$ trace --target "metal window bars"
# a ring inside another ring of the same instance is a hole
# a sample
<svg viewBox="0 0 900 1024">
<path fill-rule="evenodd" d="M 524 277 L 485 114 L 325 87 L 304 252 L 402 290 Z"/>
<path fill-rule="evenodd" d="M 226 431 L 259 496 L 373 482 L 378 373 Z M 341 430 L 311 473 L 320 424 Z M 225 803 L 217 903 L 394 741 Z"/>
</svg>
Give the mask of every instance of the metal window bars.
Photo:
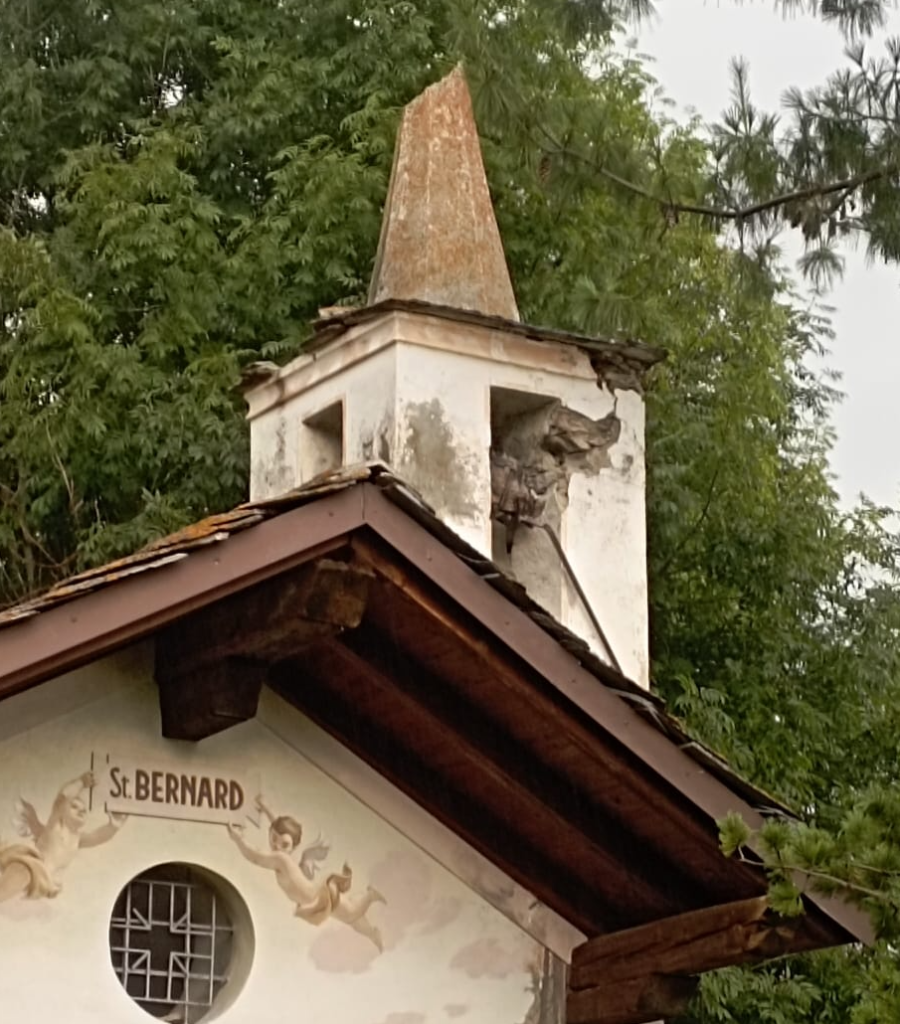
<svg viewBox="0 0 900 1024">
<path fill-rule="evenodd" d="M 116 901 L 110 923 L 110 949 L 114 971 L 130 997 L 150 1015 L 173 1024 L 195 1024 L 206 1016 L 217 994 L 228 979 L 233 937 L 233 927 L 226 909 L 214 888 L 184 865 L 160 865 L 141 874 L 124 888 Z"/>
</svg>

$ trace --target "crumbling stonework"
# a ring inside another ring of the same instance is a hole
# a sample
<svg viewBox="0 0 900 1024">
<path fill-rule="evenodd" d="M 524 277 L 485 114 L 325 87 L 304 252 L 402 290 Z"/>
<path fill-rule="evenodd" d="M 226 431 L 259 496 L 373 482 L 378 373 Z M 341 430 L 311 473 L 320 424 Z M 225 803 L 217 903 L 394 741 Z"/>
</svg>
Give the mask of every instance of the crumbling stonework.
<svg viewBox="0 0 900 1024">
<path fill-rule="evenodd" d="M 568 483 L 574 473 L 597 474 L 601 468 L 610 466 L 609 449 L 619 438 L 621 425 L 615 411 L 598 420 L 594 420 L 555 401 L 534 412 L 514 419 L 494 442 L 491 452 L 491 519 L 506 526 L 506 552 L 512 551 L 517 526 L 547 524 L 558 531 L 560 518 L 568 502 Z"/>
</svg>

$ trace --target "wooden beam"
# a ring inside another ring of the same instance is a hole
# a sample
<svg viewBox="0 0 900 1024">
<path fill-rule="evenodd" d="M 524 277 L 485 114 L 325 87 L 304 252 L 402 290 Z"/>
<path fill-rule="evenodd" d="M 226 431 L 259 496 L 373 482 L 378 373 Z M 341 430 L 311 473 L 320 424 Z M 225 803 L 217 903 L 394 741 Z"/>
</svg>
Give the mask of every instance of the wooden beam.
<svg viewBox="0 0 900 1024">
<path fill-rule="evenodd" d="M 624 982 L 616 981 L 603 987 L 568 993 L 566 1004 L 566 1024 L 646 1024 L 679 1016 L 686 1010 L 697 988 L 699 979 L 693 977 L 651 975 L 638 979 L 632 979 Z"/>
<path fill-rule="evenodd" d="M 639 816 L 627 813 L 629 830 L 645 845 L 681 867 L 682 882 L 691 877 L 722 898 L 749 897 L 762 891 L 765 885 L 760 871 L 720 855 L 714 820 L 705 821 L 696 807 L 679 798 L 665 777 L 653 777 L 628 748 L 606 734 L 604 721 L 587 722 L 552 686 L 517 660 L 518 649 L 507 652 L 503 646 L 517 635 L 508 629 L 508 637 L 499 642 L 466 614 L 450 607 L 445 595 L 416 573 L 401 565 L 368 536 L 356 534 L 351 545 L 361 561 L 394 586 L 432 622 L 431 630 L 445 632 L 461 653 L 490 674 L 497 685 L 472 694 L 479 701 L 514 700 L 523 704 L 522 720 L 532 729 L 532 722 L 546 722 L 557 737 L 565 737 L 565 742 L 545 749 L 543 757 L 598 803 L 614 809 L 625 803 L 645 809 Z M 407 616 L 392 622 L 383 605 L 373 606 L 368 619 L 393 636 L 402 647 L 410 626 Z M 616 714 L 624 713 L 632 719 L 632 731 L 638 733 L 647 725 L 615 696 Z M 592 679 L 585 690 L 606 691 L 602 684 Z M 748 809 L 744 816 L 750 822 L 758 817 Z M 659 735 L 660 744 L 673 746 L 669 740 Z"/>
<path fill-rule="evenodd" d="M 645 976 L 652 973 L 671 974 L 696 974 L 726 966 L 757 961 L 779 955 L 791 947 L 803 918 L 779 918 L 770 911 L 766 896 L 689 912 L 617 933 L 601 935 L 576 948 L 573 953 L 570 987 L 574 989 L 593 987 L 613 977 L 621 979 Z"/>
<path fill-rule="evenodd" d="M 291 657 L 310 642 L 358 625 L 365 610 L 371 571 L 353 564 L 322 558 L 316 561 L 212 604 L 169 627 L 159 636 L 157 666 L 164 674 L 184 675 L 191 671 L 190 666 L 217 661 L 229 657 L 254 658 L 271 663 Z"/>
<path fill-rule="evenodd" d="M 162 733 L 165 738 L 198 741 L 232 726 L 255 717 L 261 690 L 267 671 L 267 666 L 260 662 L 241 658 L 230 657 L 196 667 L 189 676 L 166 676 L 158 679 Z"/>
<path fill-rule="evenodd" d="M 564 861 L 575 875 L 585 879 L 585 900 L 603 898 L 608 926 L 622 919 L 624 889 L 631 900 L 662 914 L 672 911 L 672 901 L 640 871 L 640 850 L 631 850 L 634 862 L 629 866 L 597 838 L 605 823 L 601 815 L 592 823 L 590 803 L 584 808 L 582 795 L 553 779 L 526 749 L 510 742 L 500 726 L 486 720 L 476 707 L 462 703 L 435 677 L 396 651 L 384 658 L 384 641 L 365 633 L 357 633 L 333 647 L 359 671 L 365 673 L 383 694 L 382 701 L 398 707 L 410 722 L 418 723 L 409 743 L 431 756 L 437 766 L 479 792 L 479 799 L 533 844 L 545 843 L 551 856 Z M 443 737 L 443 742 L 434 743 L 431 737 Z"/>
<path fill-rule="evenodd" d="M 267 666 L 298 655 L 307 645 L 356 627 L 364 615 L 372 572 L 364 567 L 323 558 L 213 604 L 177 622 L 157 636 L 155 673 L 159 690 L 163 735 L 169 738 L 199 740 L 254 716 Z"/>
<path fill-rule="evenodd" d="M 754 963 L 804 948 L 803 918 L 782 918 L 772 913 L 765 896 L 694 911 L 628 930 L 597 937 L 574 949 L 569 981 L 568 1024 L 638 1024 L 676 1015 L 684 1011 L 696 984 L 695 975 L 727 966 Z"/>
<path fill-rule="evenodd" d="M 541 763 L 534 750 L 512 738 L 502 724 L 485 715 L 484 711 L 415 660 L 413 652 L 401 652 L 384 634 L 370 630 L 367 623 L 332 647 L 359 674 L 365 674 L 383 694 L 380 707 L 393 706 L 419 726 L 411 732 L 410 745 L 430 754 L 434 762 L 478 792 L 480 800 L 512 824 L 533 843 L 545 843 L 552 856 L 564 859 L 572 873 L 584 879 L 585 899 L 599 900 L 605 908 L 603 925 L 607 930 L 636 922 L 635 906 L 649 919 L 667 916 L 701 902 L 701 895 L 672 865 L 633 837 L 572 782 Z M 657 880 L 665 874 L 671 884 L 662 887 Z M 435 742 L 429 737 L 442 737 L 444 742 Z"/>
<path fill-rule="evenodd" d="M 396 729 L 384 715 L 376 719 L 362 705 L 377 702 L 380 692 L 362 693 L 364 677 L 352 675 L 346 687 L 332 687 L 334 677 L 348 673 L 348 664 L 337 665 L 330 645 L 315 645 L 295 663 L 284 662 L 274 667 L 267 682 L 287 701 L 301 711 L 467 843 L 529 889 L 538 900 L 567 908 L 566 919 L 584 931 L 596 917 L 582 882 L 561 865 L 548 859 L 543 845 L 533 848 L 524 837 L 481 805 L 472 791 L 459 789 L 445 774 L 438 772 L 430 758 L 420 756 L 408 745 L 409 730 Z"/>
</svg>

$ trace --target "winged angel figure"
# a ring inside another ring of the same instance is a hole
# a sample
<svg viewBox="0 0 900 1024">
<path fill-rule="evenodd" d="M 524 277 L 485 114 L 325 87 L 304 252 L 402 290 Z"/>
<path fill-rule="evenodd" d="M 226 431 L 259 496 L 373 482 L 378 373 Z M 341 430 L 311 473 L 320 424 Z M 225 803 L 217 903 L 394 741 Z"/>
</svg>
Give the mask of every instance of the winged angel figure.
<svg viewBox="0 0 900 1024">
<path fill-rule="evenodd" d="M 331 849 L 320 837 L 304 849 L 298 861 L 294 854 L 302 839 L 302 826 L 295 818 L 285 815 L 275 816 L 260 796 L 255 804 L 269 824 L 269 852 L 259 851 L 245 842 L 242 826 L 228 825 L 229 835 L 245 858 L 256 865 L 273 871 L 281 889 L 295 905 L 294 915 L 316 926 L 331 918 L 341 921 L 374 943 L 380 952 L 383 947 L 381 933 L 368 919 L 366 915 L 374 903 L 385 901 L 381 893 L 369 885 L 364 894 L 350 895 L 352 872 L 348 864 L 344 864 L 340 872 L 328 874 L 324 879 L 316 881 L 316 875 Z"/>
<path fill-rule="evenodd" d="M 33 805 L 22 797 L 17 803 L 15 825 L 22 842 L 0 843 L 0 903 L 23 896 L 27 898 L 53 898 L 59 894 L 61 886 L 58 876 L 71 862 L 80 849 L 98 846 L 109 841 L 118 831 L 126 819 L 124 815 L 107 814 L 108 823 L 86 832 L 88 809 L 84 795 L 96 784 L 93 772 L 86 772 L 62 786 L 54 800 L 46 823 L 42 822 Z"/>
</svg>

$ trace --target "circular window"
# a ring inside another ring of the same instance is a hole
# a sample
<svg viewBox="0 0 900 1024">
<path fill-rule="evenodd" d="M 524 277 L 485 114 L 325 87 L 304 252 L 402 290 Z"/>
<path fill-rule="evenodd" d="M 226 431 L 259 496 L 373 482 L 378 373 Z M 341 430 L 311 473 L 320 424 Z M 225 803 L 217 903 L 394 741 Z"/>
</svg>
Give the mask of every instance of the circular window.
<svg viewBox="0 0 900 1024">
<path fill-rule="evenodd" d="M 190 1024 L 209 1019 L 232 999 L 248 972 L 252 948 L 252 927 L 246 906 L 231 884 L 211 872 L 188 864 L 170 863 L 155 866 L 130 881 L 117 897 L 110 920 L 109 941 L 113 969 L 128 995 L 151 1016 L 175 1024 Z"/>
</svg>

